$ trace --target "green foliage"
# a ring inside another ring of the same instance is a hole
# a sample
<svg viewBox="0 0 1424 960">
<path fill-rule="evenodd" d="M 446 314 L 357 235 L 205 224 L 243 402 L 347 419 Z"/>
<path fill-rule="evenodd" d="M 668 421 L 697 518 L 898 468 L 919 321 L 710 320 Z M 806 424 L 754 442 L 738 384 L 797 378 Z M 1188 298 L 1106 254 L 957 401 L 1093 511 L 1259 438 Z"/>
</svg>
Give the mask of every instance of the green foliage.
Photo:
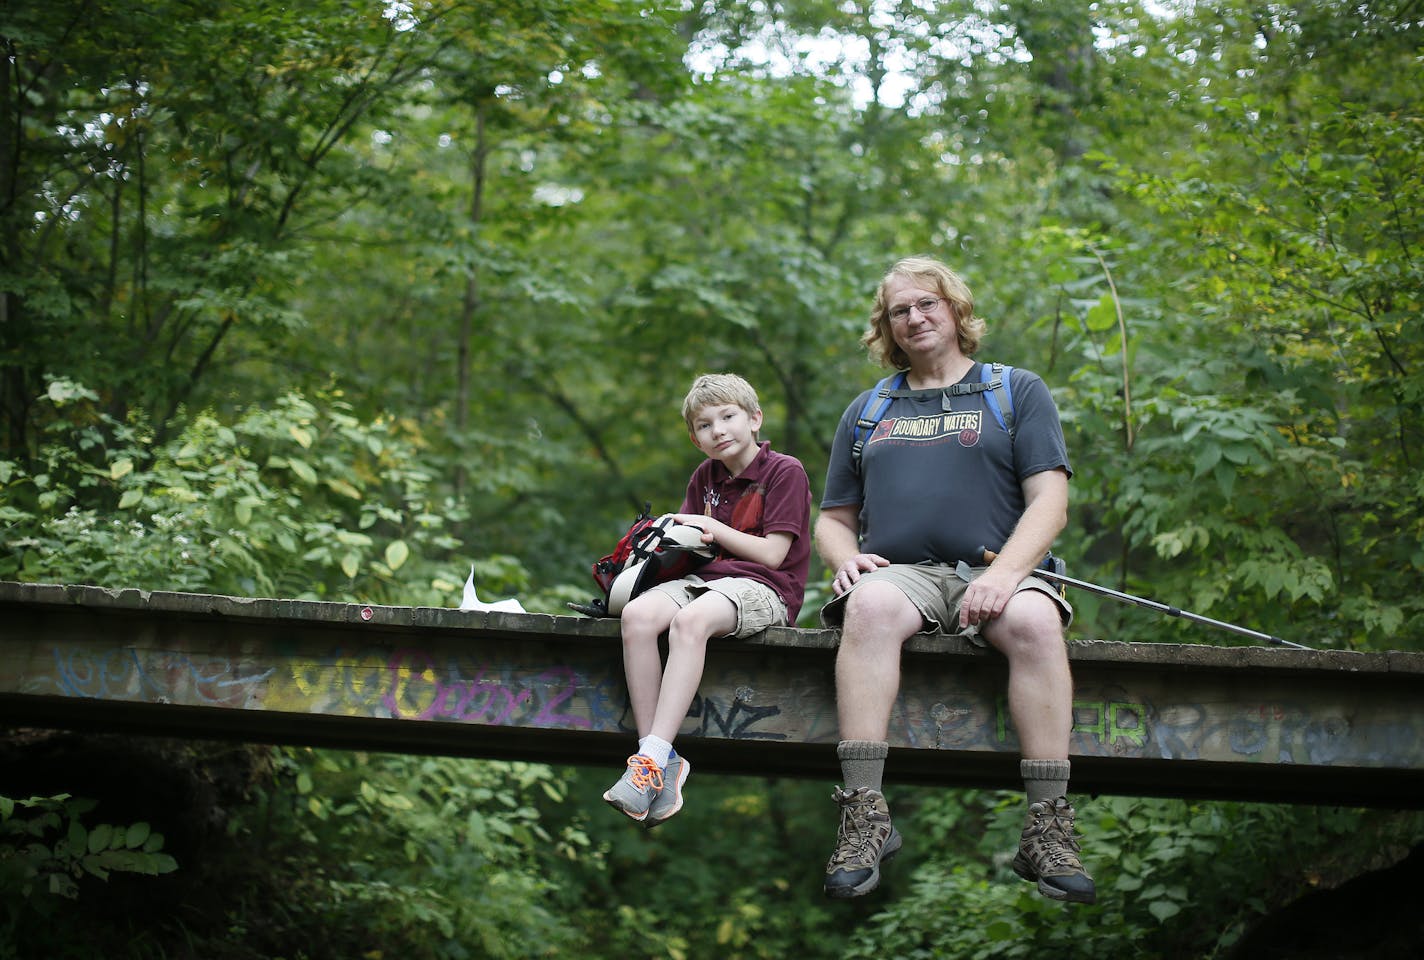
<svg viewBox="0 0 1424 960">
<path fill-rule="evenodd" d="M 545 813 L 565 800 L 569 777 L 542 765 L 286 749 L 279 754 L 278 780 L 260 792 L 253 807 L 233 822 L 232 833 L 246 853 L 271 864 L 274 875 L 263 880 L 264 895 L 277 902 L 254 902 L 228 919 L 251 942 L 279 952 L 285 939 L 321 930 L 324 943 L 309 947 L 310 958 L 357 956 L 373 948 L 413 958 L 517 957 L 559 955 L 573 934 L 556 909 L 560 878 L 599 859 L 577 817 L 557 827 L 546 826 Z M 280 911 L 284 929 L 269 929 L 268 911 Z M 213 929 L 203 934 L 220 942 L 227 934 Z"/>
<path fill-rule="evenodd" d="M 1419 133 L 1411 92 L 1413 27 L 1374 12 L 1318 2 L 1280 13 L 1268 28 L 1233 0 L 1151 11 L 1126 1 L 1096 7 L 944 4 L 933 15 L 904 4 L 871 18 L 817 2 L 717 10 L 493 0 L 455 9 L 422 2 L 358 10 L 339 0 L 281 9 L 255 1 L 210 18 L 54 4 L 15 21 L 11 111 L 31 138 L 9 161 L 3 357 L 5 523 L 50 521 L 52 538 L 102 543 L 53 567 L 199 583 L 184 567 L 200 555 L 226 589 L 435 603 L 465 569 L 436 568 L 461 540 L 475 562 L 511 553 L 526 576 L 485 588 L 552 609 L 587 590 L 586 567 L 644 501 L 672 505 L 697 458 L 683 442 L 676 398 L 698 371 L 736 368 L 761 389 L 771 439 L 821 477 L 836 415 L 874 376 L 855 346 L 869 285 L 894 255 L 940 252 L 968 274 L 991 328 L 985 355 L 1042 372 L 1059 397 L 1077 474 L 1072 522 L 1061 546 L 1075 571 L 1317 646 L 1410 647 L 1424 613 L 1409 583 L 1420 569 L 1418 332 Z M 148 564 L 103 559 L 134 536 L 129 514 L 173 520 L 167 489 L 206 497 L 168 441 L 179 432 L 203 445 L 235 425 L 267 436 L 256 479 L 241 477 Z M 326 392 L 377 441 L 417 452 L 420 491 L 372 490 L 355 455 L 316 432 L 309 450 L 292 397 L 324 408 Z M 1086 635 L 1179 639 L 1189 630 L 1085 599 L 1079 625 Z"/>
<path fill-rule="evenodd" d="M 4 28 L 15 82 L 5 84 L 7 128 L 22 131 L 25 150 L 6 150 L 3 182 L 10 184 L 0 216 L 6 239 L 0 282 L 8 297 L 5 379 L 10 455 L 18 455 L 34 435 L 23 419 L 25 399 L 49 370 L 73 372 L 100 390 L 110 412 L 134 410 L 161 430 L 230 349 L 270 356 L 307 325 L 286 303 L 310 255 L 290 237 L 329 218 L 373 188 L 375 173 L 346 164 L 333 148 L 360 117 L 378 117 L 381 98 L 420 69 L 415 33 L 393 30 L 378 6 L 323 0 L 295 8 L 254 0 L 195 17 L 183 2 L 134 7 L 125 3 L 25 5 Z"/>
<path fill-rule="evenodd" d="M 854 938 L 847 957 L 965 958 L 969 960 L 1036 956 L 1047 952 L 1076 957 L 1089 944 L 1094 956 L 1152 959 L 1217 956 L 1239 938 L 1246 927 L 1276 904 L 1314 886 L 1344 849 L 1399 852 L 1424 826 L 1417 815 L 1393 817 L 1355 810 L 1119 798 L 1084 799 L 1076 802 L 1078 832 L 1084 843 L 1084 863 L 1097 880 L 1098 902 L 1092 906 L 1056 904 L 1013 875 L 1008 864 L 1022 821 L 1022 796 L 964 793 L 926 802 L 903 830 L 930 850 L 915 867 L 909 892 L 886 904 Z"/>
<path fill-rule="evenodd" d="M 571 918 L 580 934 L 576 955 L 690 958 L 717 956 L 746 960 L 792 956 L 837 956 L 840 944 L 871 911 L 868 904 L 831 904 L 821 892 L 821 871 L 835 836 L 836 812 L 826 784 L 771 778 L 692 776 L 686 805 L 672 822 L 648 832 L 607 808 L 600 794 L 618 776 L 618 770 L 579 770 L 569 802 L 590 810 L 588 828 L 605 854 L 605 868 L 582 879 Z"/>
<path fill-rule="evenodd" d="M 86 828 L 82 818 L 96 807 L 95 801 L 63 795 L 17 799 L 0 796 L 0 898 L 7 904 L 7 927 L 12 928 L 24 911 L 51 918 L 63 911 L 62 902 L 79 898 L 82 884 L 88 876 L 106 882 L 114 872 L 156 876 L 178 870 L 178 863 L 163 850 L 164 838 L 143 821 L 123 826 L 101 823 Z"/>
<path fill-rule="evenodd" d="M 1230 150 L 1204 152 L 1166 178 L 1136 172 L 1123 178 L 1167 216 L 1158 226 L 1188 221 L 1196 232 L 1185 289 L 1197 295 L 1212 323 L 1253 345 L 1243 356 L 1206 367 L 1236 390 L 1214 389 L 1213 410 L 1173 408 L 1172 424 L 1193 429 L 1148 440 L 1135 451 L 1161 458 L 1180 445 L 1193 450 L 1193 487 L 1212 480 L 1219 491 L 1194 508 L 1197 517 L 1213 516 L 1214 532 L 1198 527 L 1196 548 L 1239 558 L 1231 567 L 1236 590 L 1321 605 L 1317 617 L 1288 627 L 1313 643 L 1364 646 L 1408 645 L 1423 612 L 1407 582 L 1420 568 L 1418 491 L 1413 476 L 1424 426 L 1416 381 L 1422 345 L 1416 329 L 1402 319 L 1419 311 L 1421 225 L 1405 211 L 1417 211 L 1424 146 L 1416 121 L 1399 122 L 1394 104 L 1364 105 L 1324 97 L 1312 107 L 1269 105 L 1256 98 L 1224 99 L 1216 105 L 1216 121 L 1233 134 Z M 1179 534 L 1154 543 L 1169 553 L 1193 546 Z M 1133 478 L 1135 496 L 1154 485 L 1150 469 Z M 1249 174 L 1224 178 L 1222 164 L 1243 165 Z M 1225 584 L 1210 601 L 1232 592 Z"/>
<path fill-rule="evenodd" d="M 470 4 L 237 1 L 195 18 L 191 3 L 58 2 L 7 9 L 0 162 L 0 578 L 449 607 L 472 566 L 480 593 L 555 613 L 592 592 L 587 570 L 644 502 L 674 507 L 696 462 L 676 406 L 696 372 L 735 369 L 758 386 L 776 448 L 801 456 L 818 490 L 836 417 L 877 375 L 856 345 L 876 278 L 897 255 L 928 250 L 963 270 L 990 325 L 983 356 L 1041 372 L 1061 406 L 1074 470 L 1072 517 L 1058 547 L 1074 575 L 1318 647 L 1418 650 L 1424 631 L 1424 432 L 1420 22 L 1411 4 L 1067 3 L 837 5 L 820 0 L 766 5 L 484 0 Z M 408 940 L 415 956 L 516 955 L 547 942 L 590 956 L 840 956 L 849 938 L 856 955 L 1001 956 L 1060 953 L 1088 927 L 1120 956 L 1208 955 L 1258 910 L 1213 890 L 1300 888 L 1256 838 L 1288 833 L 1302 865 L 1343 828 L 1326 813 L 1114 800 L 1083 803 L 1084 831 L 1108 896 L 1093 910 L 1065 913 L 1005 873 L 1016 818 L 1008 801 L 977 794 L 918 802 L 915 831 L 936 838 L 908 890 L 890 877 L 883 901 L 832 914 L 815 894 L 829 832 L 826 802 L 795 785 L 710 784 L 664 833 L 587 836 L 598 791 L 547 770 L 473 766 L 295 753 L 236 834 L 280 861 L 292 903 L 236 896 L 234 938 L 272 928 L 272 956 L 349 929 L 341 949 Z M 1225 643 L 1228 636 L 1091 596 L 1074 595 L 1078 636 Z M 806 617 L 826 587 L 813 570 Z"/>
<path fill-rule="evenodd" d="M 424 449 L 427 444 L 418 425 L 385 417 L 362 423 L 338 393 L 311 400 L 285 395 L 273 407 L 249 410 L 229 425 L 210 412 L 193 418 L 177 436 L 162 442 L 139 424 L 123 424 L 95 411 L 57 401 L 55 419 L 31 469 L 9 462 L 0 473 L 0 518 L 8 530 L 0 576 L 117 586 L 140 583 L 151 589 L 447 606 L 459 600 L 462 508 L 448 497 L 437 500 L 438 463 Z M 477 564 L 486 595 L 525 588 L 521 566 L 507 556 L 484 555 Z M 93 393 L 57 383 L 47 397 L 76 397 L 81 406 Z"/>
</svg>

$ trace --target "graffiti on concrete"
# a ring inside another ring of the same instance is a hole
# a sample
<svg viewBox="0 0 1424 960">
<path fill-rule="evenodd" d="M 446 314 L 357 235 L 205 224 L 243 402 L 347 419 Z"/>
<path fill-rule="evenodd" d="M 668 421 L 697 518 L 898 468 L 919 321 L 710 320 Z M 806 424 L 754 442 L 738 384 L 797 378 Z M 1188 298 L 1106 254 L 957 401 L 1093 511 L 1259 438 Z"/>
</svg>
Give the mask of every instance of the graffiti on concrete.
<svg viewBox="0 0 1424 960">
<path fill-rule="evenodd" d="M 504 666 L 452 656 L 441 658 L 426 650 L 406 647 L 390 652 L 340 654 L 295 667 L 288 677 L 273 678 L 265 699 L 268 708 L 416 720 L 438 720 L 506 726 L 593 729 L 596 721 L 577 707 L 588 687 L 585 676 L 569 665 L 553 665 L 539 669 Z"/>
<path fill-rule="evenodd" d="M 58 692 L 68 696 L 107 699 L 133 699 L 135 695 L 158 702 L 195 701 L 203 705 L 243 707 L 249 689 L 264 682 L 274 673 L 270 668 L 245 671 L 242 666 L 224 658 L 198 657 L 176 654 L 158 663 L 146 662 L 132 648 L 113 648 L 98 652 L 54 647 L 53 651 L 54 675 L 48 679 Z"/>
<path fill-rule="evenodd" d="M 629 733 L 633 728 L 619 656 L 605 647 L 542 660 L 516 646 L 464 650 L 452 644 L 355 647 L 337 645 L 315 654 L 309 645 L 223 654 L 95 641 L 76 644 L 38 645 L 20 678 L 23 692 L 72 697 L 342 716 L 567 730 Z M 1130 686 L 1080 686 L 1073 704 L 1073 752 L 1079 755 L 1322 765 L 1395 763 L 1424 749 L 1424 726 L 1417 715 L 1274 690 L 1260 699 L 1244 699 L 1225 689 L 1217 699 L 1184 698 L 1165 681 Z M 711 663 L 679 733 L 724 739 L 834 743 L 838 736 L 832 673 L 827 664 L 808 664 L 797 670 L 768 669 L 733 661 Z M 1019 744 L 1001 682 L 994 678 L 907 674 L 892 717 L 891 743 L 918 749 L 1016 752 Z"/>
</svg>

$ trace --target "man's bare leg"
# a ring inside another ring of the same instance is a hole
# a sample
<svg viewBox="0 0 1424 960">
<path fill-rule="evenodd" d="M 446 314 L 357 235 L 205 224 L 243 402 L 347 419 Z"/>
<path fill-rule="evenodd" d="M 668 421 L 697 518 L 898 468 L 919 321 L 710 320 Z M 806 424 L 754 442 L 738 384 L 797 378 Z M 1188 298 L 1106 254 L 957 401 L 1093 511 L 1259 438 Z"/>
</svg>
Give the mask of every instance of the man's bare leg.
<svg viewBox="0 0 1424 960">
<path fill-rule="evenodd" d="M 836 669 L 837 705 L 841 739 L 837 751 L 846 785 L 834 793 L 841 819 L 836 846 L 825 871 L 824 892 L 832 898 L 850 898 L 868 893 L 878 886 L 880 864 L 898 851 L 903 843 L 892 823 L 881 785 L 886 755 L 889 720 L 899 689 L 901 650 L 905 641 L 922 627 L 923 617 L 901 590 L 891 584 L 868 583 L 856 589 L 847 600 Z"/>
<path fill-rule="evenodd" d="M 1095 884 L 1081 863 L 1079 843 L 1074 832 L 1075 813 L 1066 796 L 1071 770 L 1068 755 L 1072 726 L 1072 679 L 1057 606 L 1047 597 L 1032 590 L 1016 594 L 1000 617 L 986 628 L 983 634 L 1009 661 L 1009 708 L 1020 739 L 1022 755 L 1020 767 L 1028 797 L 1028 814 L 1012 866 L 1018 876 L 1036 883 L 1041 894 L 1054 900 L 1095 903 Z"/>
</svg>

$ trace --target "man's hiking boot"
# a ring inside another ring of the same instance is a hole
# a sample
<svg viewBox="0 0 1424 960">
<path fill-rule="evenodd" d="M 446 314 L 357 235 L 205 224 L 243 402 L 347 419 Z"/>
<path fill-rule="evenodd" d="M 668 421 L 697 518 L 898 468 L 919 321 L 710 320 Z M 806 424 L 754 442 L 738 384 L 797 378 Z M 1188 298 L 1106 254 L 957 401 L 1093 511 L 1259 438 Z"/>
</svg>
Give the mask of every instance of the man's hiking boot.
<svg viewBox="0 0 1424 960">
<path fill-rule="evenodd" d="M 656 793 L 643 822 L 645 828 L 650 829 L 661 824 L 678 812 L 683 805 L 682 788 L 690 773 L 691 765 L 684 757 L 674 754 L 662 772 L 662 786 Z"/>
<path fill-rule="evenodd" d="M 621 778 L 603 794 L 603 799 L 633 820 L 643 823 L 658 792 L 663 786 L 663 773 L 649 756 L 639 754 L 627 758 L 627 768 Z"/>
<path fill-rule="evenodd" d="M 1074 811 L 1065 796 L 1031 803 L 1017 852 L 1012 862 L 1013 871 L 1023 879 L 1036 882 L 1040 894 L 1055 900 L 1094 904 L 1096 898 L 1095 883 L 1085 870 L 1079 857 L 1080 847 L 1074 835 Z"/>
<path fill-rule="evenodd" d="M 836 848 L 826 867 L 824 891 L 828 897 L 840 899 L 864 895 L 877 888 L 880 878 L 880 864 L 894 855 L 902 847 L 902 838 L 892 824 L 885 798 L 880 792 L 864 786 L 850 791 L 836 789 L 832 798 L 839 804 L 841 816 Z"/>
</svg>

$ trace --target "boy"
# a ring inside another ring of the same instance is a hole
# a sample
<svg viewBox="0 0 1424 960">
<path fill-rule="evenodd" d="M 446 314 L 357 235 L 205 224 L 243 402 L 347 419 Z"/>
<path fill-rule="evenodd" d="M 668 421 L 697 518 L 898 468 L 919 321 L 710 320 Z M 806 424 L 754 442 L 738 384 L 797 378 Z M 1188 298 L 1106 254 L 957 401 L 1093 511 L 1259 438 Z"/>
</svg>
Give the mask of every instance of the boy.
<svg viewBox="0 0 1424 960">
<path fill-rule="evenodd" d="M 625 672 L 640 744 L 622 777 L 603 795 L 607 803 L 651 829 L 679 811 L 690 764 L 671 747 L 701 680 L 707 641 L 713 637 L 747 637 L 770 626 L 793 624 L 802 604 L 811 548 L 809 529 L 811 495 L 808 476 L 797 458 L 774 452 L 756 436 L 764 418 L 755 390 L 742 378 L 728 373 L 698 376 L 681 408 L 693 444 L 708 457 L 693 473 L 677 520 L 704 529 L 703 542 L 715 545 L 718 553 L 691 576 L 651 587 L 624 606 L 621 617 Z M 664 670 L 660 656 L 659 637 L 667 631 L 669 656 Z"/>
</svg>

